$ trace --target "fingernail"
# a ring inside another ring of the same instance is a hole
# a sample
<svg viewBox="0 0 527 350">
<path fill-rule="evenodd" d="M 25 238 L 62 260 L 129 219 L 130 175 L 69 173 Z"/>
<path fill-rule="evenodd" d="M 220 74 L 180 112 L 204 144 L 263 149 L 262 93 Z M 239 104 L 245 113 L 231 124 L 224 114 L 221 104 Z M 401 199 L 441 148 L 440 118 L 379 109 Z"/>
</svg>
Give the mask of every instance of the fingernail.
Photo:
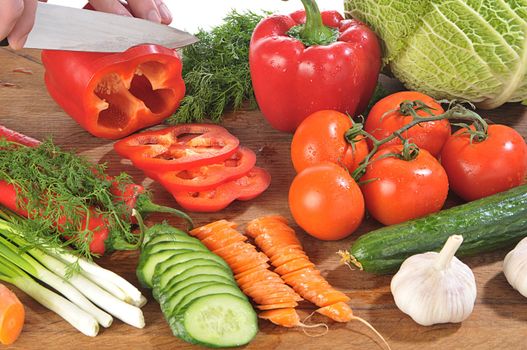
<svg viewBox="0 0 527 350">
<path fill-rule="evenodd" d="M 159 8 L 162 19 L 166 24 L 169 24 L 172 20 L 172 16 L 170 11 L 164 3 L 160 3 L 162 4 L 159 4 Z"/>
<path fill-rule="evenodd" d="M 157 10 L 151 10 L 148 14 L 147 19 L 153 22 L 160 23 L 161 23 L 161 19 L 159 14 Z"/>
</svg>

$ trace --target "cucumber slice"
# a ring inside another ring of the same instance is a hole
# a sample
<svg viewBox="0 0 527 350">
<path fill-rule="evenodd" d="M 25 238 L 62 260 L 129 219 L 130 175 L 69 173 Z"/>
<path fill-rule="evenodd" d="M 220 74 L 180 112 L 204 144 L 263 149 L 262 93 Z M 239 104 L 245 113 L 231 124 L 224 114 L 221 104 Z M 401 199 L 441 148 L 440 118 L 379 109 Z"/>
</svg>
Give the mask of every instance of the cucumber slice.
<svg viewBox="0 0 527 350">
<path fill-rule="evenodd" d="M 219 266 L 225 271 L 217 275 L 233 281 L 235 281 L 231 271 L 226 269 L 221 265 L 214 261 L 206 259 L 195 259 L 182 263 L 169 265 L 167 269 L 161 270 L 168 265 L 163 265 L 172 259 L 171 258 L 157 265 L 154 271 L 153 282 L 153 297 L 157 300 L 160 292 L 161 294 L 166 288 L 168 284 L 170 284 L 171 280 L 183 272 L 195 266 Z"/>
<path fill-rule="evenodd" d="M 209 260 L 210 261 L 214 261 L 220 265 L 225 267 L 226 269 L 230 270 L 230 268 L 224 260 L 218 256 L 207 250 L 208 251 L 196 251 L 186 252 L 183 254 L 179 254 L 170 260 L 175 265 L 183 263 L 190 260 L 201 259 Z M 158 273 L 163 273 L 160 269 Z"/>
<path fill-rule="evenodd" d="M 167 291 L 173 288 L 178 284 L 195 275 L 208 274 L 220 275 L 226 277 L 235 281 L 234 277 L 231 270 L 227 270 L 223 265 L 218 264 L 215 266 L 211 264 L 209 265 L 201 265 L 201 262 L 193 260 L 188 261 L 192 264 L 200 264 L 186 269 L 176 276 L 173 277 L 163 290 Z"/>
<path fill-rule="evenodd" d="M 164 235 L 172 236 L 191 237 L 185 232 L 181 230 L 171 226 L 167 224 L 157 224 L 148 228 L 145 235 L 143 244 L 146 244 L 155 238 Z"/>
<path fill-rule="evenodd" d="M 176 285 L 174 287 L 169 293 L 176 293 L 186 287 L 197 283 L 208 282 L 213 282 L 225 284 L 235 284 L 235 281 L 231 278 L 226 277 L 221 275 L 214 274 L 199 274 L 201 275 L 196 275 L 189 278 L 180 282 Z"/>
<path fill-rule="evenodd" d="M 176 305 L 172 312 L 172 315 L 178 314 L 180 312 L 188 305 L 194 300 L 201 297 L 212 294 L 230 294 L 246 300 L 248 300 L 244 293 L 240 290 L 236 284 L 220 284 L 216 283 L 212 285 L 202 286 L 201 288 L 197 289 L 190 293 L 182 296 L 183 297 Z"/>
<path fill-rule="evenodd" d="M 139 280 L 142 285 L 147 287 L 152 288 L 152 280 L 156 265 L 176 255 L 182 255 L 186 253 L 194 253 L 194 251 L 186 250 L 178 250 L 169 249 L 167 250 L 163 250 L 152 253 L 147 253 L 144 250 L 141 254 L 136 272 L 137 276 Z"/>
<path fill-rule="evenodd" d="M 200 240 L 190 236 L 185 233 L 181 233 L 183 234 L 160 234 L 153 237 L 143 246 L 147 247 L 158 243 L 165 242 L 184 242 L 195 243 L 203 245 Z"/>
<path fill-rule="evenodd" d="M 187 286 L 183 288 L 179 288 L 179 286 L 168 291 L 160 294 L 160 303 L 163 314 L 167 315 L 169 319 L 169 317 L 173 315 L 172 311 L 179 305 L 183 298 L 199 289 L 203 287 L 214 285 L 218 285 L 220 283 L 212 281 L 207 282 L 201 282 L 192 284 Z M 233 282 L 227 282 L 227 285 L 232 285 Z"/>
<path fill-rule="evenodd" d="M 227 294 L 214 294 L 195 299 L 181 314 L 171 318 L 170 325 L 174 333 L 181 337 L 182 339 L 191 343 L 214 347 L 233 347 L 245 345 L 251 341 L 255 336 L 258 330 L 257 316 L 250 303 L 233 295 Z"/>
<path fill-rule="evenodd" d="M 143 250 L 144 254 L 150 255 L 158 251 L 165 250 L 182 250 L 199 251 L 210 252 L 205 246 L 201 244 L 199 245 L 194 243 L 184 242 L 160 242 L 156 244 L 149 245 Z"/>
</svg>

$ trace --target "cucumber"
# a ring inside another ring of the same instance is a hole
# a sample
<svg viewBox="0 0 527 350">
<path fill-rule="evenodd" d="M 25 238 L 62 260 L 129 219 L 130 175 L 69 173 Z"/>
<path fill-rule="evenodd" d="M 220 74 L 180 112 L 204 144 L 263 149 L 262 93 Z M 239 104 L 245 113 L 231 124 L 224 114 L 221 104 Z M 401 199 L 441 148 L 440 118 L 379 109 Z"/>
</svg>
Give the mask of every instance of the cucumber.
<svg viewBox="0 0 527 350">
<path fill-rule="evenodd" d="M 187 295 L 192 293 L 201 288 L 204 287 L 217 284 L 217 282 L 201 282 L 192 284 L 183 288 L 174 288 L 163 293 L 161 293 L 162 297 L 160 299 L 160 305 L 164 315 L 169 315 L 169 319 L 174 314 L 173 311 Z"/>
<path fill-rule="evenodd" d="M 181 250 L 177 251 L 172 249 L 162 250 L 151 253 L 152 254 L 143 252 L 140 257 L 136 273 L 139 280 L 142 285 L 147 287 L 152 288 L 152 280 L 155 268 L 158 264 L 176 255 L 187 253 L 194 253 L 194 251 L 186 250 Z"/>
<path fill-rule="evenodd" d="M 180 264 L 190 260 L 201 259 L 206 259 L 217 263 L 225 268 L 225 269 L 230 270 L 230 268 L 224 260 L 218 256 L 209 251 L 186 251 L 182 254 L 177 254 L 177 256 L 172 257 L 171 260 L 174 264 Z"/>
<path fill-rule="evenodd" d="M 236 282 L 232 278 L 228 278 L 224 276 L 215 274 L 199 274 L 201 275 L 196 275 L 188 278 L 182 281 L 173 287 L 176 287 L 169 292 L 164 293 L 174 293 L 179 291 L 186 287 L 197 283 L 206 282 L 213 282 L 227 284 L 233 284 Z M 155 289 L 155 282 L 154 287 Z"/>
<path fill-rule="evenodd" d="M 439 251 L 451 234 L 462 234 L 464 241 L 456 255 L 461 256 L 474 255 L 513 245 L 527 235 L 527 185 L 523 185 L 513 189 L 435 213 L 428 216 L 403 223 L 382 228 L 364 235 L 355 241 L 349 249 L 347 259 L 362 270 L 373 273 L 380 274 L 395 272 L 405 259 L 413 255 L 430 251 Z"/>
<path fill-rule="evenodd" d="M 163 235 L 176 236 L 180 236 L 184 237 L 193 238 L 183 231 L 164 223 L 160 224 L 156 224 L 148 228 L 144 238 L 143 245 L 147 244 L 149 242 L 154 238 Z"/>
<path fill-rule="evenodd" d="M 258 327 L 256 315 L 250 303 L 245 300 L 229 294 L 213 294 L 196 299 L 186 307 L 182 313 L 171 318 L 170 323 L 173 332 L 184 340 L 194 344 L 199 344 L 211 347 L 233 347 L 245 345 L 251 341 L 258 331 Z"/>
<path fill-rule="evenodd" d="M 154 270 L 153 285 L 153 295 L 157 300 L 159 296 L 159 293 L 164 291 L 168 284 L 177 276 L 183 272 L 195 266 L 219 266 L 224 267 L 216 262 L 205 259 L 193 259 L 195 260 L 190 260 L 183 263 L 171 265 L 169 268 L 162 270 L 162 264 L 158 264 Z M 216 273 L 215 275 L 223 277 L 229 280 L 235 281 L 231 272 L 226 269 L 224 273 Z M 171 259 L 169 259 L 162 263 L 164 263 Z"/>
<path fill-rule="evenodd" d="M 151 238 L 148 242 L 144 244 L 144 249 L 149 246 L 159 243 L 164 242 L 185 242 L 194 243 L 198 244 L 203 245 L 200 240 L 190 236 L 181 234 L 170 234 L 164 233 L 162 234 L 158 234 Z"/>
<path fill-rule="evenodd" d="M 198 265 L 188 269 L 172 279 L 168 285 L 164 288 L 167 290 L 174 288 L 177 284 L 182 282 L 193 276 L 197 275 L 210 274 L 221 275 L 230 279 L 234 281 L 234 277 L 231 277 L 233 273 L 229 270 L 225 270 L 223 266 L 212 266 L 208 265 L 206 266 L 202 266 Z M 227 273 L 228 275 L 224 274 Z"/>
<path fill-rule="evenodd" d="M 238 297 L 243 299 L 248 300 L 244 293 L 234 284 L 213 284 L 211 285 L 204 285 L 183 296 L 183 297 L 176 305 L 172 312 L 172 315 L 178 314 L 182 310 L 194 300 L 201 297 L 208 295 L 215 294 L 231 294 Z"/>
<path fill-rule="evenodd" d="M 182 250 L 199 251 L 210 252 L 204 245 L 191 242 L 183 242 L 171 241 L 169 242 L 159 242 L 155 244 L 147 245 L 144 249 L 145 255 L 149 255 L 158 251 L 163 250 Z"/>
</svg>

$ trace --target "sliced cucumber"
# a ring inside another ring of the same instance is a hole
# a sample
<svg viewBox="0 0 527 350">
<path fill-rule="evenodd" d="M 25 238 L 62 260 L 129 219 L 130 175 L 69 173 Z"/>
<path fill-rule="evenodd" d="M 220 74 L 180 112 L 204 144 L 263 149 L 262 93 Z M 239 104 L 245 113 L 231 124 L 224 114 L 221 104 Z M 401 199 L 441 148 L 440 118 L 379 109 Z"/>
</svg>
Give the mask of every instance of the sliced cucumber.
<svg viewBox="0 0 527 350">
<path fill-rule="evenodd" d="M 176 287 L 163 293 L 161 293 L 161 297 L 159 301 L 163 312 L 166 315 L 172 316 L 173 314 L 172 310 L 174 310 L 187 295 L 191 294 L 200 288 L 212 285 L 217 285 L 219 282 L 201 282 L 189 285 L 183 288 Z M 228 282 L 227 284 L 232 286 L 232 282 Z"/>
<path fill-rule="evenodd" d="M 153 292 L 154 298 L 158 299 L 160 293 L 162 293 L 170 282 L 174 278 L 185 271 L 195 266 L 219 266 L 224 269 L 223 265 L 218 264 L 217 262 L 206 259 L 195 259 L 184 262 L 185 263 L 174 264 L 163 270 L 162 271 L 163 266 L 162 265 L 169 260 L 157 265 L 154 271 L 153 282 Z M 218 276 L 234 281 L 234 278 L 230 270 L 225 269 L 224 273 L 216 274 Z"/>
<path fill-rule="evenodd" d="M 193 292 L 186 295 L 179 301 L 173 310 L 172 315 L 178 314 L 180 312 L 195 299 L 208 295 L 215 294 L 231 294 L 238 297 L 243 299 L 248 300 L 244 293 L 238 288 L 236 284 L 214 284 L 212 285 L 202 286 L 202 287 L 193 291 Z"/>
<path fill-rule="evenodd" d="M 257 317 L 250 303 L 245 300 L 229 294 L 214 294 L 195 299 L 181 314 L 171 318 L 170 325 L 174 333 L 181 337 L 182 339 L 191 343 L 200 344 L 212 347 L 233 347 L 245 345 L 251 341 L 257 333 L 258 329 Z"/>
<path fill-rule="evenodd" d="M 170 249 L 177 250 L 203 251 L 210 253 L 210 252 L 204 245 L 191 242 L 182 242 L 172 241 L 170 242 L 159 242 L 152 245 L 148 245 L 145 249 L 145 254 L 151 254 L 161 250 L 166 250 Z"/>
<path fill-rule="evenodd" d="M 224 268 L 224 266 L 219 265 L 215 266 L 211 265 L 197 265 L 188 269 L 187 269 L 171 279 L 169 284 L 163 289 L 167 291 L 173 288 L 178 284 L 192 277 L 197 275 L 208 274 L 221 275 L 235 281 L 232 275 L 232 271 Z M 193 264 L 195 262 L 192 260 Z"/>
<path fill-rule="evenodd" d="M 186 242 L 195 243 L 203 245 L 200 240 L 190 236 L 186 234 L 160 234 L 151 238 L 144 246 L 146 247 L 157 244 L 157 243 L 166 242 Z"/>
<path fill-rule="evenodd" d="M 170 249 L 168 250 L 163 250 L 155 252 L 151 254 L 144 252 L 141 255 L 136 272 L 137 276 L 139 280 L 142 285 L 147 287 L 152 288 L 152 280 L 156 265 L 176 255 L 182 255 L 186 253 L 193 253 L 193 251 L 187 250 L 182 250 L 178 251 Z"/>
<path fill-rule="evenodd" d="M 182 236 L 191 237 L 187 233 L 183 231 L 169 225 L 165 224 L 157 224 L 148 228 L 144 240 L 143 244 L 147 244 L 153 239 L 162 235 L 178 236 Z"/>
<path fill-rule="evenodd" d="M 216 274 L 199 274 L 201 275 L 196 275 L 188 278 L 180 282 L 175 286 L 173 290 L 167 291 L 167 293 L 176 293 L 186 287 L 197 283 L 208 282 L 213 282 L 227 284 L 232 284 L 236 285 L 234 279 L 230 278 Z"/>
</svg>

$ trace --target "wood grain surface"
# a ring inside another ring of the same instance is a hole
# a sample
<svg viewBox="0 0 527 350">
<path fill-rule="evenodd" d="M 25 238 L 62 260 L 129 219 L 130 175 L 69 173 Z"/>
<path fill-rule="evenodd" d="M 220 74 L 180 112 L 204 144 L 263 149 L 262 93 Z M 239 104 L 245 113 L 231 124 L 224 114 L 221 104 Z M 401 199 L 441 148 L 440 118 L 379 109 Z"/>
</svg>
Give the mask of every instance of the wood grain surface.
<svg viewBox="0 0 527 350">
<path fill-rule="evenodd" d="M 348 293 L 355 314 L 369 321 L 387 340 L 393 349 L 527 349 L 527 300 L 509 286 L 502 272 L 502 261 L 507 250 L 463 259 L 473 269 L 477 282 L 478 294 L 473 314 L 463 324 L 446 324 L 429 327 L 419 326 L 396 308 L 389 289 L 390 276 L 376 276 L 339 265 L 339 259 L 335 252 L 348 247 L 358 236 L 380 226 L 370 218 L 349 238 L 335 242 L 323 242 L 308 236 L 295 226 L 308 254 L 332 285 Z M 39 139 L 52 136 L 56 144 L 66 149 L 74 149 L 96 162 L 107 162 L 110 173 L 129 172 L 135 180 L 148 186 L 158 203 L 173 206 L 177 205 L 168 193 L 126 162 L 121 160 L 112 149 L 112 141 L 94 138 L 83 130 L 59 108 L 48 95 L 44 83 L 39 51 L 26 50 L 14 53 L 8 49 L 0 49 L 0 124 Z M 192 349 L 197 347 L 186 343 L 173 336 L 150 292 L 144 290 L 150 301 L 144 308 L 147 327 L 137 330 L 115 319 L 113 325 L 94 338 L 85 337 L 56 315 L 15 289 L 26 307 L 27 314 L 25 326 L 20 338 L 10 349 Z M 222 218 L 233 220 L 242 226 L 250 220 L 262 215 L 278 213 L 287 217 L 293 225 L 287 203 L 287 192 L 294 175 L 289 156 L 291 135 L 275 131 L 268 126 L 258 111 L 242 111 L 225 116 L 225 127 L 240 139 L 242 144 L 254 150 L 258 157 L 258 165 L 270 170 L 272 183 L 268 191 L 253 201 L 235 203 L 220 213 L 192 215 L 198 225 Z M 314 315 L 311 322 L 327 322 L 330 330 L 324 337 L 309 337 L 299 329 L 284 329 L 261 320 L 259 334 L 246 349 L 381 349 L 382 345 L 372 332 L 360 323 L 336 324 L 319 315 Z M 496 110 L 483 112 L 484 117 L 513 126 L 525 137 L 527 133 L 527 109 L 518 104 L 510 104 Z M 135 270 L 138 252 L 119 252 L 100 259 L 99 264 L 120 274 L 136 285 Z M 303 301 L 300 307 L 302 316 L 308 316 L 315 306 Z M 448 207 L 461 202 L 452 195 L 447 202 Z M 154 216 L 148 220 L 153 223 L 164 217 Z M 32 74 L 20 72 L 18 68 L 30 70 Z"/>
</svg>

